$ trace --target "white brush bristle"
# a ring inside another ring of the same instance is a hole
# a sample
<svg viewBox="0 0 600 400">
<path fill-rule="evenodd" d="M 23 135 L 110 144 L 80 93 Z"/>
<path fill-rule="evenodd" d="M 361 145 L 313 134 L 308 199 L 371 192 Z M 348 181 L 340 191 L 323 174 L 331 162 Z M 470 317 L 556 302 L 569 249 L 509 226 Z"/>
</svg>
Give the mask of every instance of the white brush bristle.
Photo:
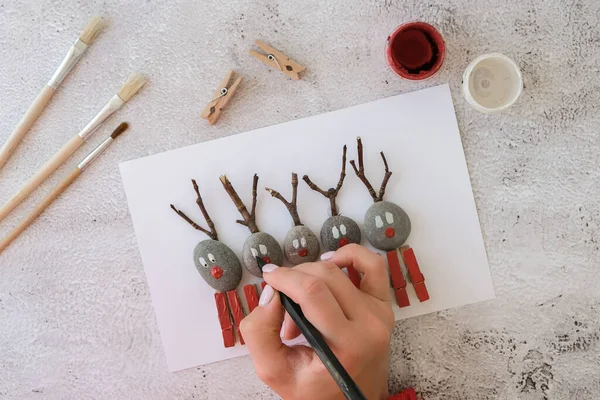
<svg viewBox="0 0 600 400">
<path fill-rule="evenodd" d="M 102 29 L 104 25 L 102 18 L 98 16 L 93 16 L 80 35 L 79 39 L 86 44 L 89 45 L 92 43 L 98 34 Z"/>
<path fill-rule="evenodd" d="M 134 73 L 129 76 L 129 78 L 121 88 L 117 94 L 125 103 L 134 96 L 141 88 L 146 82 L 145 78 L 142 74 Z"/>
</svg>

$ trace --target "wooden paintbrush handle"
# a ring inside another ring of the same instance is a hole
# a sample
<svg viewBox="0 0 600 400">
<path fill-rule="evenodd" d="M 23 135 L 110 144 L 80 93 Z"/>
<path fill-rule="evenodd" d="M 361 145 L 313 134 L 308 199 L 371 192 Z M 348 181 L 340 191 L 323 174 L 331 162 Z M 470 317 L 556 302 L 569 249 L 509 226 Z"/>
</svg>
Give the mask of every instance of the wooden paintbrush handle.
<svg viewBox="0 0 600 400">
<path fill-rule="evenodd" d="M 0 150 L 0 170 L 24 136 L 42 112 L 55 93 L 55 89 L 46 85 L 36 98 L 8 138 Z"/>
<path fill-rule="evenodd" d="M 56 153 L 22 186 L 20 190 L 11 197 L 0 209 L 0 222 L 25 199 L 30 194 L 49 176 L 73 154 L 84 142 L 84 141 L 78 134 L 71 139 Z"/>
<path fill-rule="evenodd" d="M 63 192 L 67 189 L 82 172 L 77 166 L 68 176 L 45 197 L 25 219 L 16 226 L 5 238 L 0 241 L 0 253 L 15 239 Z"/>
</svg>

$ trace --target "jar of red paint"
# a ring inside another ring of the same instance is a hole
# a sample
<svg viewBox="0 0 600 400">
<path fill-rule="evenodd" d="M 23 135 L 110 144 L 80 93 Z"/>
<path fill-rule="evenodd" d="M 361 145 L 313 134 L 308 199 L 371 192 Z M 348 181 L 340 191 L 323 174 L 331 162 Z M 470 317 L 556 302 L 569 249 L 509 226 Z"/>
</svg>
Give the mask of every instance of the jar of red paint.
<svg viewBox="0 0 600 400">
<path fill-rule="evenodd" d="M 389 65 L 394 72 L 403 78 L 411 80 L 422 80 L 430 77 L 437 73 L 443 63 L 445 55 L 445 43 L 440 33 L 431 25 L 424 22 L 410 22 L 401 25 L 394 30 L 392 34 L 388 36 L 386 47 L 386 57 Z"/>
</svg>

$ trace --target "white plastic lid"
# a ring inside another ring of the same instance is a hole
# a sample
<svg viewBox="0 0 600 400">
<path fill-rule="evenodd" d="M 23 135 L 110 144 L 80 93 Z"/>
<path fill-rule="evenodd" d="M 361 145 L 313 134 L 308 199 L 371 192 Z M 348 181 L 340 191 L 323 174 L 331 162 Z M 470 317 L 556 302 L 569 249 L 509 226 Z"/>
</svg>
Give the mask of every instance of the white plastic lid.
<svg viewBox="0 0 600 400">
<path fill-rule="evenodd" d="M 495 113 L 503 110 L 511 106 L 518 98 L 522 92 L 523 84 L 521 72 L 514 61 L 502 54 L 498 53 L 492 53 L 480 56 L 470 63 L 463 75 L 463 92 L 467 102 L 480 112 L 489 113 Z"/>
</svg>

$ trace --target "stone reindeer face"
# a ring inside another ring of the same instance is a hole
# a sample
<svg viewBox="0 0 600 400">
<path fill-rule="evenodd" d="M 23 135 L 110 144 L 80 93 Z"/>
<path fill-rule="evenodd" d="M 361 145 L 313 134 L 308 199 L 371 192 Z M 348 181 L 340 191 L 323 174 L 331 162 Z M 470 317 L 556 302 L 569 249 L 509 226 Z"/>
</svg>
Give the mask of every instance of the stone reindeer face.
<svg viewBox="0 0 600 400">
<path fill-rule="evenodd" d="M 365 234 L 369 242 L 376 248 L 381 250 L 390 251 L 398 248 L 404 244 L 411 232 L 411 222 L 409 217 L 405 211 L 400 207 L 392 202 L 382 201 L 371 205 L 365 214 L 364 225 Z"/>
<path fill-rule="evenodd" d="M 307 262 L 313 262 L 318 259 L 320 251 L 320 247 L 318 239 L 311 230 L 304 226 L 295 226 L 287 232 L 284 242 L 284 254 L 286 258 L 291 264 L 296 265 Z"/>
<path fill-rule="evenodd" d="M 240 263 L 236 255 L 229 247 L 218 241 L 214 240 L 204 240 L 197 244 L 194 250 L 194 260 L 197 270 L 205 281 L 214 289 L 220 292 L 226 292 L 235 289 L 240 283 L 242 276 L 242 271 Z"/>
<path fill-rule="evenodd" d="M 249 272 L 254 276 L 261 277 L 262 275 L 261 271 L 256 261 L 256 257 L 259 257 L 268 264 L 282 265 L 283 261 L 283 254 L 280 246 L 274 237 L 267 233 L 261 232 L 257 232 L 248 237 L 243 246 L 242 255 L 244 265 Z"/>
<path fill-rule="evenodd" d="M 334 251 L 348 244 L 353 243 L 360 244 L 361 240 L 361 232 L 359 227 L 355 221 L 348 217 L 339 215 L 338 215 L 327 218 L 323 225 L 320 233 L 321 241 L 326 251 Z"/>
<path fill-rule="evenodd" d="M 251 211 L 249 212 L 235 190 L 233 186 L 226 176 L 221 176 L 220 178 L 222 185 L 243 218 L 243 220 L 237 220 L 238 223 L 245 226 L 250 230 L 251 234 L 247 239 L 244 244 L 242 252 L 242 257 L 245 268 L 253 275 L 258 277 L 262 277 L 262 273 L 256 261 L 257 256 L 266 262 L 281 266 L 283 262 L 283 253 L 279 244 L 275 238 L 267 233 L 260 232 L 256 223 L 256 217 L 255 213 L 257 197 L 258 176 L 255 174 L 253 178 L 252 201 Z"/>
<path fill-rule="evenodd" d="M 320 250 L 319 242 L 316 236 L 307 227 L 303 226 L 299 216 L 297 204 L 297 197 L 298 177 L 296 173 L 292 173 L 292 180 L 291 178 L 293 192 L 291 202 L 287 201 L 280 193 L 275 190 L 268 188 L 265 189 L 274 197 L 280 200 L 287 208 L 293 220 L 295 226 L 289 230 L 284 241 L 283 251 L 286 258 L 291 264 L 296 265 L 303 263 L 316 261 L 319 256 Z"/>
<path fill-rule="evenodd" d="M 205 207 L 195 180 L 192 180 L 193 187 L 197 197 L 196 202 L 202 213 L 205 219 L 209 229 L 205 229 L 193 221 L 184 213 L 171 204 L 171 209 L 194 228 L 204 233 L 212 239 L 199 242 L 195 247 L 193 255 L 194 262 L 198 271 L 207 284 L 217 291 L 222 292 L 227 292 L 235 289 L 240 283 L 242 276 L 242 271 L 240 263 L 234 252 L 227 246 L 218 240 L 217 232 L 213 223 Z"/>
</svg>

